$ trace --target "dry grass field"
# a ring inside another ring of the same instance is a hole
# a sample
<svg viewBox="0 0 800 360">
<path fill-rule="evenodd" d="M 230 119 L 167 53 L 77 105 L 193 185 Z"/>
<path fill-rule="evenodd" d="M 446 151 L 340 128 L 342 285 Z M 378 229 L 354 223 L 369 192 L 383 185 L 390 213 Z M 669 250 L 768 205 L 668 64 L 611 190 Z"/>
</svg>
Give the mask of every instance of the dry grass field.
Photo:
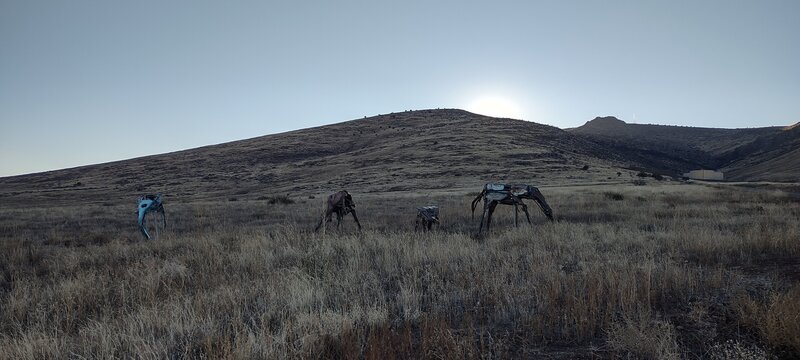
<svg viewBox="0 0 800 360">
<path fill-rule="evenodd" d="M 619 185 L 542 188 L 558 219 L 552 224 L 533 206 L 534 226 L 513 227 L 513 210 L 499 207 L 492 232 L 477 238 L 468 205 L 475 193 L 464 191 L 421 193 L 353 194 L 365 231 L 358 232 L 349 216 L 340 230 L 330 227 L 324 235 L 310 232 L 324 206 L 322 196 L 293 198 L 290 205 L 270 205 L 269 199 L 181 203 L 165 199 L 169 228 L 157 241 L 144 241 L 137 232 L 133 212 L 135 204 L 92 204 L 52 207 L 0 206 L 0 359 L 143 357 L 147 358 L 633 358 L 658 359 L 701 358 L 797 358 L 800 351 L 800 204 L 789 192 L 656 182 L 643 186 Z M 414 206 L 437 202 L 442 208 L 442 225 L 432 233 L 413 232 Z"/>
</svg>

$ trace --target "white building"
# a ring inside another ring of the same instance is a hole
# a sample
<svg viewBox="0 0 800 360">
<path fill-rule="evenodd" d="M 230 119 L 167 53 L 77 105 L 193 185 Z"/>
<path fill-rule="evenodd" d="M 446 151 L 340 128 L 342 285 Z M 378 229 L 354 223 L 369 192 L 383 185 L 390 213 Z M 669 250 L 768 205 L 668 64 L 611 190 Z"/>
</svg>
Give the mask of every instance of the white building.
<svg viewBox="0 0 800 360">
<path fill-rule="evenodd" d="M 722 172 L 710 170 L 694 170 L 683 174 L 684 177 L 692 179 L 705 180 L 715 180 L 720 181 L 724 180 L 724 176 Z"/>
</svg>

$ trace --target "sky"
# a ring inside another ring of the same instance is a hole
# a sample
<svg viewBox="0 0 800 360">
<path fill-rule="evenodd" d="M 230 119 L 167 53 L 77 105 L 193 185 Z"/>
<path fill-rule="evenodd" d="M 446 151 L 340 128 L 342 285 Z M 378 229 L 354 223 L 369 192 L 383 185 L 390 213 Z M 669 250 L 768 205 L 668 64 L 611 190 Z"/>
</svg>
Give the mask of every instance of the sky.
<svg viewBox="0 0 800 360">
<path fill-rule="evenodd" d="M 446 1 L 228 1 L 0 0 L 0 176 L 51 170 L 174 151 L 399 111 L 435 108 L 459 108 L 492 115 L 506 116 L 564 128 L 579 126 L 597 116 L 615 116 L 628 122 L 728 128 L 790 125 L 800 120 L 800 1 Z"/>
</svg>

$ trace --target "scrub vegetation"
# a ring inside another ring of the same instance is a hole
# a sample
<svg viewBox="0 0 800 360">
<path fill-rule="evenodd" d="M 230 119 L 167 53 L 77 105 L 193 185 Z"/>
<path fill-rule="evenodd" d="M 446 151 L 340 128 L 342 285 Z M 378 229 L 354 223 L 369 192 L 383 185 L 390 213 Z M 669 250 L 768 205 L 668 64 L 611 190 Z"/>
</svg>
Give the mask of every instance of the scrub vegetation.
<svg viewBox="0 0 800 360">
<path fill-rule="evenodd" d="M 165 199 L 169 228 L 157 241 L 144 241 L 137 231 L 132 207 L 98 203 L 57 207 L 0 206 L 0 353 L 0 359 L 141 357 L 146 358 L 508 358 L 512 357 L 677 359 L 682 358 L 797 358 L 800 352 L 800 204 L 785 191 L 680 184 L 648 183 L 542 189 L 557 218 L 552 224 L 532 205 L 534 226 L 513 227 L 513 208 L 498 207 L 492 232 L 477 238 L 468 205 L 473 193 L 383 195 L 353 194 L 365 230 L 359 233 L 348 216 L 339 230 L 331 225 L 324 234 L 310 232 L 321 213 L 325 196 L 274 199 L 180 203 Z M 441 206 L 441 226 L 428 233 L 413 231 L 416 206 L 432 203 Z"/>
</svg>

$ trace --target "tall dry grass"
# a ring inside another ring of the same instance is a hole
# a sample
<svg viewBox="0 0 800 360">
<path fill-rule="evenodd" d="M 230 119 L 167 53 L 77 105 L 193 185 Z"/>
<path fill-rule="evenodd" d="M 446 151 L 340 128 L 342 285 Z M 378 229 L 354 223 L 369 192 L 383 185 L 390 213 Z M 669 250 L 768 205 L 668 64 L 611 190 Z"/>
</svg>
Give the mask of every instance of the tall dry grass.
<svg viewBox="0 0 800 360">
<path fill-rule="evenodd" d="M 513 227 L 513 211 L 498 209 L 492 234 L 473 237 L 477 225 L 468 210 L 469 195 L 433 197 L 354 195 L 365 231 L 358 233 L 349 217 L 340 231 L 330 228 L 325 235 L 310 232 L 321 211 L 321 199 L 301 199 L 277 207 L 265 201 L 166 204 L 170 228 L 158 241 L 143 241 L 136 232 L 131 209 L 92 204 L 73 208 L 0 209 L 0 357 L 19 359 L 76 357 L 215 358 L 358 358 L 609 357 L 652 358 L 707 357 L 729 339 L 784 357 L 800 355 L 797 337 L 797 273 L 791 273 L 800 252 L 799 204 L 779 192 L 743 192 L 686 185 L 543 189 L 559 220 L 550 224 L 533 206 L 534 226 Z M 415 205 L 439 203 L 443 225 L 433 233 L 414 233 Z"/>
</svg>

